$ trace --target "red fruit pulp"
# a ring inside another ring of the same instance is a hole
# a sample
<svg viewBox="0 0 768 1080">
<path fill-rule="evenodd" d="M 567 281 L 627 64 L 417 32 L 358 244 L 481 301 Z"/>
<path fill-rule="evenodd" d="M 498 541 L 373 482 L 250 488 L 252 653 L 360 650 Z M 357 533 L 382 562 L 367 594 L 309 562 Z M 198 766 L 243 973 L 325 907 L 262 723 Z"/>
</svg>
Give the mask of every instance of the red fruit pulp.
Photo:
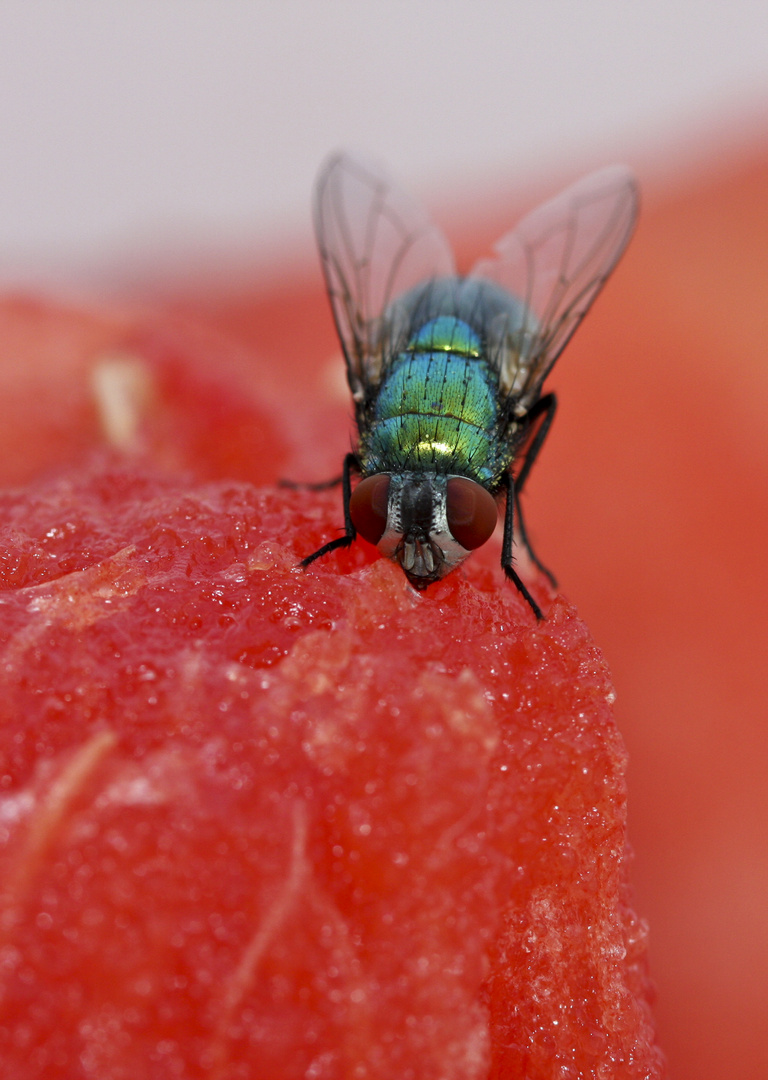
<svg viewBox="0 0 768 1080">
<path fill-rule="evenodd" d="M 4 864 L 6 1070 L 29 1076 L 30 1044 L 39 1063 L 67 1062 L 68 1075 L 180 1075 L 339 1076 L 550 1076 L 565 1068 L 585 1077 L 612 1060 L 615 1076 L 643 1076 L 659 1066 L 648 1019 L 644 931 L 626 904 L 624 752 L 610 716 L 611 690 L 604 664 L 572 610 L 559 600 L 539 627 L 520 600 L 479 567 L 471 581 L 456 573 L 423 597 L 414 593 L 397 568 L 359 549 L 313 572 L 296 570 L 297 555 L 317 541 L 337 499 L 220 483 L 196 486 L 107 464 L 5 498 L 2 771 L 7 789 Z"/>
</svg>

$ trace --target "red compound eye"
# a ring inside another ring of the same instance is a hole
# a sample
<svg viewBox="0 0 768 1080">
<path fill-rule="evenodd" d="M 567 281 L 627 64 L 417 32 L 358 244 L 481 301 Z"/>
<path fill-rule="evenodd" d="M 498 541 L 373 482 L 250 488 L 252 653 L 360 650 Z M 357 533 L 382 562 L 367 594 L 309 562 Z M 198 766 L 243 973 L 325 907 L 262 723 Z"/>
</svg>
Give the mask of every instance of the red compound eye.
<svg viewBox="0 0 768 1080">
<path fill-rule="evenodd" d="M 485 543 L 491 536 L 497 523 L 497 505 L 492 495 L 478 483 L 463 477 L 451 477 L 447 483 L 447 496 L 446 515 L 451 534 L 458 543 L 467 550 L 473 550 Z"/>
<path fill-rule="evenodd" d="M 349 510 L 355 528 L 362 537 L 374 545 L 378 544 L 386 528 L 390 477 L 386 474 L 379 474 L 362 479 L 351 496 Z"/>
</svg>

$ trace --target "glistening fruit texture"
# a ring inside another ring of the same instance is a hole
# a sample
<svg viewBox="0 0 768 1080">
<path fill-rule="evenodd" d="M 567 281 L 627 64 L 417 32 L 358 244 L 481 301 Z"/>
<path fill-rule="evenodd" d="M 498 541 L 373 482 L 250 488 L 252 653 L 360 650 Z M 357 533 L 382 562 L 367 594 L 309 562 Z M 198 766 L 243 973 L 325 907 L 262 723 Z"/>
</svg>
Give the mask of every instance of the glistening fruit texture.
<svg viewBox="0 0 768 1080">
<path fill-rule="evenodd" d="M 625 875 L 625 751 L 611 717 L 612 690 L 602 658 L 572 608 L 556 599 L 544 624 L 534 623 L 524 601 L 479 560 L 422 595 L 413 591 L 398 567 L 356 548 L 311 576 L 295 568 L 301 544 L 324 528 L 335 501 L 328 493 L 299 500 L 286 491 L 161 474 L 138 464 L 101 458 L 2 498 L 2 663 L 0 677 L 3 794 L 1 1060 L 6 1076 L 26 1077 L 394 1077 L 591 1077 L 609 1064 L 613 1078 L 662 1075 L 649 1012 L 645 926 L 633 912 Z"/>
</svg>

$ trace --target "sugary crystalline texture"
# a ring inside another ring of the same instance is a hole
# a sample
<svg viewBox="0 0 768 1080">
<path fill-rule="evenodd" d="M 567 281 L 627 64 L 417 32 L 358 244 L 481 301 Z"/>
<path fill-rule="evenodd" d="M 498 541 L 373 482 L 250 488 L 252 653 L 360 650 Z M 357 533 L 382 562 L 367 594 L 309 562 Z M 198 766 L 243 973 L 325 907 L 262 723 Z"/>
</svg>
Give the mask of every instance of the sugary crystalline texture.
<svg viewBox="0 0 768 1080">
<path fill-rule="evenodd" d="M 488 555 L 418 595 L 397 568 L 361 542 L 301 572 L 296 561 L 324 541 L 339 516 L 339 492 L 299 492 L 219 480 L 203 482 L 122 458 L 98 457 L 0 497 L 0 1074 L 16 1079 L 257 1078 L 261 1080 L 553 1080 L 651 1078 L 665 1074 L 650 1018 L 645 926 L 632 909 L 627 883 L 625 751 L 612 719 L 612 689 L 604 661 L 573 609 L 534 579 L 532 587 L 549 616 L 539 625 Z"/>
</svg>

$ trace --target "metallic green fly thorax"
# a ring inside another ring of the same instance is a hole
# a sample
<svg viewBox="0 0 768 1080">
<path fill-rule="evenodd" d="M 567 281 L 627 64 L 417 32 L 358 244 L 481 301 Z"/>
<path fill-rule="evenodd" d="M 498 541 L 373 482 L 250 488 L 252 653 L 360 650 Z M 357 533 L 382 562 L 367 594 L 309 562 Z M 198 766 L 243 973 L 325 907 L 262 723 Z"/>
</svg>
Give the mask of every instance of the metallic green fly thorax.
<svg viewBox="0 0 768 1080">
<path fill-rule="evenodd" d="M 467 323 L 453 315 L 442 315 L 431 319 L 419 328 L 408 344 L 407 350 L 413 352 L 431 353 L 441 351 L 460 356 L 480 358 L 482 354 L 482 342 L 479 334 Z"/>
</svg>

